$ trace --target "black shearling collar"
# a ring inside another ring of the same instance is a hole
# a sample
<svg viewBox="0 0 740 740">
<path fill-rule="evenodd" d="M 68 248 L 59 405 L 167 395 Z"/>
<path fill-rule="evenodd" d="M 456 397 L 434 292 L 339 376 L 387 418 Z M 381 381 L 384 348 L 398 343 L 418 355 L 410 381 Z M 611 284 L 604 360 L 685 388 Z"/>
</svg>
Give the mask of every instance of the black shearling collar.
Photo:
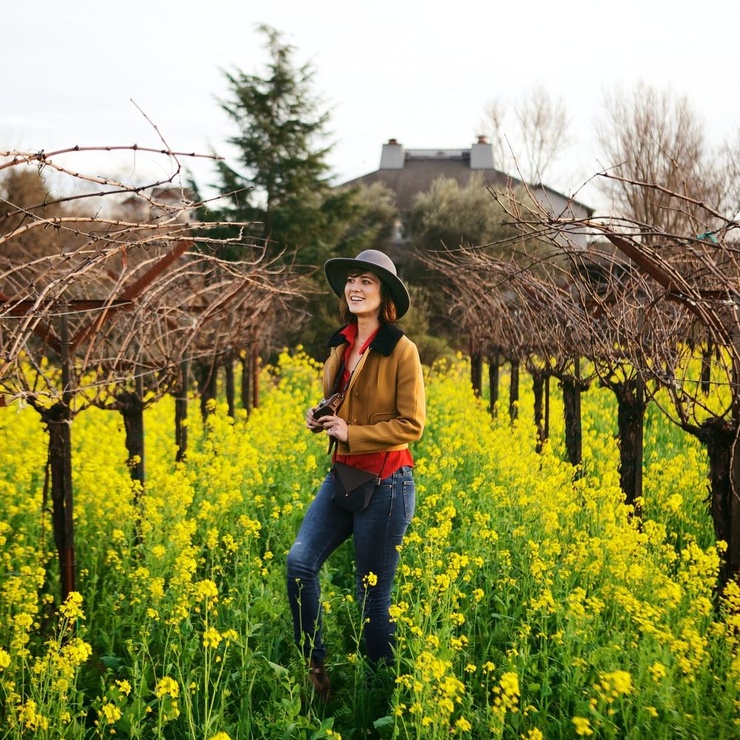
<svg viewBox="0 0 740 740">
<path fill-rule="evenodd" d="M 368 347 L 371 349 L 377 351 L 385 356 L 389 356 L 392 352 L 400 339 L 405 333 L 395 325 L 381 325 L 375 338 Z M 347 340 L 341 333 L 345 327 L 343 326 L 334 333 L 327 342 L 327 346 L 331 348 L 345 344 Z"/>
</svg>

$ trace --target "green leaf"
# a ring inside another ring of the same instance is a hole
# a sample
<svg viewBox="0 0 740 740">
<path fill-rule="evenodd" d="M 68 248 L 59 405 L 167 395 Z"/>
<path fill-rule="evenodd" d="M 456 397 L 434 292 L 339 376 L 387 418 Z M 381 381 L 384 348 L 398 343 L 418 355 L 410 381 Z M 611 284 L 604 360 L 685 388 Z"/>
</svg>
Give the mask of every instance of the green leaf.
<svg viewBox="0 0 740 740">
<path fill-rule="evenodd" d="M 271 661 L 267 660 L 267 662 L 273 670 L 277 676 L 286 676 L 290 674 L 287 668 Z"/>
<path fill-rule="evenodd" d="M 394 718 L 391 716 L 385 716 L 375 720 L 373 723 L 373 727 L 381 737 L 391 737 L 394 729 Z"/>
<path fill-rule="evenodd" d="M 117 672 L 123 665 L 123 660 L 115 656 L 106 655 L 100 657 L 100 661 L 104 664 L 107 669 L 112 670 Z"/>
</svg>

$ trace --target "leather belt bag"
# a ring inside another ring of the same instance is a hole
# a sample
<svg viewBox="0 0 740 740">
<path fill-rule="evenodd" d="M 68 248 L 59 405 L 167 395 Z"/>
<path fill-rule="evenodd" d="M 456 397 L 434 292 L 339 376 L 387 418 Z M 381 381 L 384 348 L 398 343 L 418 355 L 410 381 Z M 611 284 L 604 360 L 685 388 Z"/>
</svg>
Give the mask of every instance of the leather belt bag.
<svg viewBox="0 0 740 740">
<path fill-rule="evenodd" d="M 380 482 L 380 477 L 374 473 L 367 471 L 339 462 L 335 462 L 332 469 L 334 490 L 333 499 L 337 505 L 351 512 L 361 511 L 368 506 L 375 489 Z"/>
</svg>

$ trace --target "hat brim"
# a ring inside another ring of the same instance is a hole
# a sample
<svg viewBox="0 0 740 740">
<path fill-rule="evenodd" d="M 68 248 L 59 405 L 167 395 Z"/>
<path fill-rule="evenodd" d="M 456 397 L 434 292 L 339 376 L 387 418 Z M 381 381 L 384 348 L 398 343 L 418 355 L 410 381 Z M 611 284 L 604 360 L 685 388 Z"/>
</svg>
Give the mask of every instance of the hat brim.
<svg viewBox="0 0 740 740">
<path fill-rule="evenodd" d="M 347 273 L 352 269 L 362 269 L 377 275 L 382 282 L 386 285 L 395 304 L 397 315 L 399 319 L 408 312 L 410 305 L 410 298 L 407 288 L 397 275 L 382 267 L 372 262 L 354 258 L 332 258 L 325 263 L 324 270 L 328 281 L 334 293 L 340 298 L 344 295 Z"/>
</svg>

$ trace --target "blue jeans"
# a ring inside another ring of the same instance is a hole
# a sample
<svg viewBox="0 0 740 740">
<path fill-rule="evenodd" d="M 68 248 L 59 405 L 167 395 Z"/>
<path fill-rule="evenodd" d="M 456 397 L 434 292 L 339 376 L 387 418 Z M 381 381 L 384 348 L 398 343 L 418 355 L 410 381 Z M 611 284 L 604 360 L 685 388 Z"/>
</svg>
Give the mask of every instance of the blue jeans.
<svg viewBox="0 0 740 740">
<path fill-rule="evenodd" d="M 328 473 L 307 511 L 297 536 L 287 558 L 287 587 L 293 620 L 295 640 L 305 657 L 323 660 L 326 652 L 321 633 L 322 617 L 319 571 L 329 555 L 351 536 L 354 540 L 356 568 L 356 593 L 361 612 L 367 655 L 372 662 L 393 658 L 395 627 L 389 616 L 393 581 L 399 559 L 399 547 L 413 515 L 415 503 L 415 486 L 411 467 L 405 466 L 383 480 L 375 490 L 370 503 L 365 510 L 354 513 L 345 510 L 332 502 L 333 474 Z M 367 578 L 370 573 L 377 577 L 377 585 L 369 585 Z"/>
</svg>

